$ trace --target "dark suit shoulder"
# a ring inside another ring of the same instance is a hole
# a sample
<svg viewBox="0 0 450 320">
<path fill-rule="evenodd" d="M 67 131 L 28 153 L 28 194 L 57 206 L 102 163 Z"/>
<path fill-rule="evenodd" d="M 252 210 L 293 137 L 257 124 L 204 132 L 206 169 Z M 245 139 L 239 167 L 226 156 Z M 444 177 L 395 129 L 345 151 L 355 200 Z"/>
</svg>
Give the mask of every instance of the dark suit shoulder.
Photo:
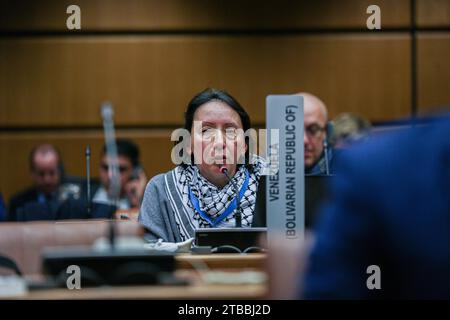
<svg viewBox="0 0 450 320">
<path fill-rule="evenodd" d="M 19 204 L 31 201 L 35 201 L 37 197 L 37 191 L 34 187 L 30 187 L 13 195 L 10 199 L 9 203 L 10 205 L 15 204 Z"/>
<path fill-rule="evenodd" d="M 27 203 L 36 201 L 37 197 L 37 190 L 33 187 L 29 188 L 18 193 L 17 193 L 11 197 L 9 201 L 8 212 L 7 220 L 12 221 L 16 221 L 16 215 L 17 209 L 23 206 Z"/>
</svg>

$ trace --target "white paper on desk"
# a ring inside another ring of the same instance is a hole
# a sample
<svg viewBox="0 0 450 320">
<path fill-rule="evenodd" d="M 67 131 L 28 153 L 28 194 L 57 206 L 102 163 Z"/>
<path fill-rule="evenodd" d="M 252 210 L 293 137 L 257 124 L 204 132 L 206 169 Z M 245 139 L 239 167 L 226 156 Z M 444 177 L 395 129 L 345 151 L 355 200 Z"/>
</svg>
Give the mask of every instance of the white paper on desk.
<svg viewBox="0 0 450 320">
<path fill-rule="evenodd" d="M 116 249 L 130 250 L 135 249 L 142 249 L 152 251 L 162 251 L 169 252 L 186 253 L 190 251 L 194 238 L 191 238 L 183 242 L 176 243 L 170 242 L 163 242 L 162 239 L 156 242 L 149 243 L 141 238 L 137 237 L 117 237 L 115 240 L 115 245 Z M 110 241 L 106 238 L 98 238 L 95 242 L 92 248 L 96 251 L 105 251 L 110 249 Z"/>
<path fill-rule="evenodd" d="M 163 242 L 160 240 L 156 242 L 152 243 L 148 243 L 144 245 L 145 250 L 146 249 L 160 251 L 164 251 L 181 253 L 185 253 L 190 252 L 194 238 L 191 238 L 183 242 L 174 243 L 172 242 Z"/>
<path fill-rule="evenodd" d="M 0 298 L 11 297 L 18 297 L 23 296 L 27 294 L 28 290 L 26 283 L 26 282 L 23 278 L 16 276 L 0 276 Z"/>
</svg>

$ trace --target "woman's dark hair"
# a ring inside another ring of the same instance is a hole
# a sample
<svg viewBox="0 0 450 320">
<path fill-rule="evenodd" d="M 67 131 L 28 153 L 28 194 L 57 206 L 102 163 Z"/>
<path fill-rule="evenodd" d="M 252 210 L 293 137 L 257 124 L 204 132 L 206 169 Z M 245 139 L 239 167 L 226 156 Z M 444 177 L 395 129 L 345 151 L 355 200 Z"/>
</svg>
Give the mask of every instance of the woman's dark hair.
<svg viewBox="0 0 450 320">
<path fill-rule="evenodd" d="M 250 122 L 250 118 L 248 114 L 235 98 L 225 91 L 211 88 L 208 88 L 199 93 L 195 96 L 191 100 L 188 105 L 185 114 L 185 119 L 184 128 L 190 132 L 192 128 L 193 123 L 194 115 L 197 109 L 202 105 L 211 101 L 219 101 L 224 103 L 230 107 L 237 112 L 241 120 L 243 127 L 244 132 L 250 129 L 251 124 Z"/>
<path fill-rule="evenodd" d="M 186 110 L 184 118 L 184 128 L 190 132 L 192 128 L 194 119 L 194 115 L 197 109 L 204 104 L 213 101 L 219 101 L 225 104 L 234 110 L 239 116 L 242 123 L 244 134 L 251 126 L 251 124 L 249 115 L 236 99 L 227 92 L 223 90 L 220 90 L 212 88 L 207 88 L 193 97 L 189 103 Z M 247 146 L 247 150 L 245 156 L 245 163 L 248 164 L 249 156 L 249 146 L 248 137 L 246 137 L 245 142 Z M 191 158 L 193 164 L 193 154 Z"/>
</svg>

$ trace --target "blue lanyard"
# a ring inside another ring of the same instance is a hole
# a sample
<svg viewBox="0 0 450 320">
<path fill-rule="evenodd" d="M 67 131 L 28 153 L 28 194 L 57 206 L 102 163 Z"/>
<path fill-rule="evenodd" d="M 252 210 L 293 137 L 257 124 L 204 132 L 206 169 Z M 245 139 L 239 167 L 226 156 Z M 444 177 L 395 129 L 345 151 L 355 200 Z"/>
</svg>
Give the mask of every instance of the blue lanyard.
<svg viewBox="0 0 450 320">
<path fill-rule="evenodd" d="M 201 217 L 205 220 L 213 227 L 217 226 L 217 225 L 234 211 L 237 207 L 237 203 L 240 201 L 248 187 L 249 181 L 249 173 L 247 169 L 245 169 L 245 180 L 240 190 L 238 195 L 233 199 L 237 201 L 232 201 L 228 207 L 225 210 L 216 220 L 212 220 L 210 216 L 207 215 L 204 211 L 200 209 L 199 201 L 192 192 L 190 187 L 188 187 L 189 193 L 189 198 L 196 211 L 200 214 Z"/>
</svg>

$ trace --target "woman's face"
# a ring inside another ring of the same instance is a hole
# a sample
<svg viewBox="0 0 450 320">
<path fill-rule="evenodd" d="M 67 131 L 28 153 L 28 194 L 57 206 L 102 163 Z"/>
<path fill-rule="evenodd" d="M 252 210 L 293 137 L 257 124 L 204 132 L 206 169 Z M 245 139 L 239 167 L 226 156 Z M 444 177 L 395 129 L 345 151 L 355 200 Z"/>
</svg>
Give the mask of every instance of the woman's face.
<svg viewBox="0 0 450 320">
<path fill-rule="evenodd" d="M 236 111 L 223 102 L 219 101 L 210 101 L 200 106 L 194 114 L 194 122 L 191 131 L 191 150 L 193 150 L 195 162 L 199 168 L 200 172 L 204 177 L 217 186 L 222 187 L 229 181 L 220 170 L 221 167 L 227 167 L 230 176 L 235 175 L 237 161 L 245 156 L 246 147 L 242 123 L 240 117 Z"/>
</svg>

